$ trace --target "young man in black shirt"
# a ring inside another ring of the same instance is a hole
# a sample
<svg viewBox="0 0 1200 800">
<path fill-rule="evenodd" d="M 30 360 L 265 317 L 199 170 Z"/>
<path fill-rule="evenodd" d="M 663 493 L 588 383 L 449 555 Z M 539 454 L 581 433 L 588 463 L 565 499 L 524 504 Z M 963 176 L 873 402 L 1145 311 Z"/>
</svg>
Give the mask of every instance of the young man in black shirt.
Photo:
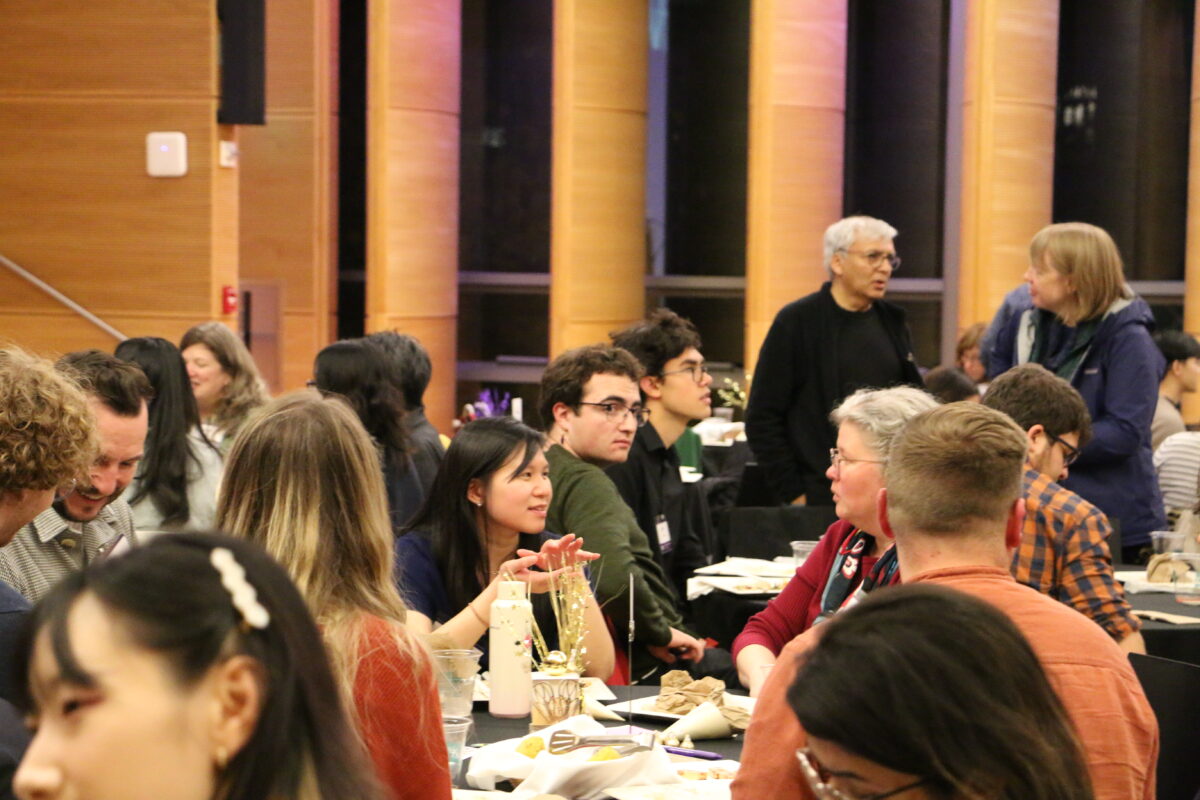
<svg viewBox="0 0 1200 800">
<path fill-rule="evenodd" d="M 685 597 L 686 581 L 694 569 L 707 563 L 699 535 L 687 518 L 679 458 L 672 447 L 691 422 L 711 416 L 711 378 L 704 364 L 699 333 L 692 323 L 667 309 L 658 309 L 646 319 L 612 335 L 613 344 L 634 354 L 646 372 L 639 382 L 644 407 L 650 412 L 648 423 L 639 429 L 625 462 L 609 466 L 606 471 L 637 518 L 639 526 L 646 534 L 655 554 L 680 598 Z"/>
</svg>

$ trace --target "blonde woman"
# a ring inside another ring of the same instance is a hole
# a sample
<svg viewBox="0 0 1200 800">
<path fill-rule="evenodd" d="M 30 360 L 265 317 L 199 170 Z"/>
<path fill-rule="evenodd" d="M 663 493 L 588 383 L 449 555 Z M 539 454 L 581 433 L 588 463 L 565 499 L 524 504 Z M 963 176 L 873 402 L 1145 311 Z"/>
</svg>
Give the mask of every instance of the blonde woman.
<svg viewBox="0 0 1200 800">
<path fill-rule="evenodd" d="M 205 432 L 227 452 L 233 438 L 250 413 L 270 400 L 267 387 L 245 345 L 226 325 L 218 322 L 207 322 L 192 327 L 182 337 L 180 347 L 201 419 L 210 428 Z"/>
<path fill-rule="evenodd" d="M 1030 244 L 1030 266 L 1026 273 L 1032 307 L 1013 315 L 995 338 L 986 362 L 995 375 L 1019 363 L 1036 362 L 1070 383 L 1080 392 L 1092 417 L 1093 439 L 1080 450 L 1069 436 L 1053 444 L 1063 457 L 1062 484 L 1099 507 L 1110 518 L 1119 520 L 1125 560 L 1133 564 L 1150 540 L 1150 531 L 1166 528 L 1163 505 L 1152 461 L 1150 430 L 1165 362 L 1150 333 L 1155 323 L 1149 306 L 1125 282 L 1121 257 L 1109 233 L 1085 222 L 1051 224 L 1037 233 Z"/>
<path fill-rule="evenodd" d="M 342 400 L 299 392 L 271 402 L 247 422 L 232 445 L 218 503 L 218 526 L 230 533 L 259 543 L 287 569 L 322 629 L 344 698 L 380 777 L 394 798 L 450 798 L 450 783 L 435 680 L 429 658 L 419 642 L 404 627 L 406 609 L 393 581 L 393 536 L 388 517 L 377 449 L 353 412 Z"/>
</svg>

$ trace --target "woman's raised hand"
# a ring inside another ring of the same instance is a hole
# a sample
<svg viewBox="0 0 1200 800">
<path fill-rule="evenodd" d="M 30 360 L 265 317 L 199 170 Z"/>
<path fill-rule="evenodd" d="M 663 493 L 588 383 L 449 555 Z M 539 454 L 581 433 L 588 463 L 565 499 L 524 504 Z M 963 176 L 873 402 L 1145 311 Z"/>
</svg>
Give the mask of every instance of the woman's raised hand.
<svg viewBox="0 0 1200 800">
<path fill-rule="evenodd" d="M 548 571 L 559 570 L 571 566 L 577 563 L 595 560 L 599 558 L 599 554 L 582 549 L 585 540 L 573 534 L 566 534 L 560 538 L 546 540 L 536 554 L 532 551 L 523 549 L 517 551 L 518 556 L 538 555 L 538 568 Z"/>
<path fill-rule="evenodd" d="M 600 558 L 598 554 L 582 550 L 583 540 L 573 534 L 569 534 L 559 539 L 545 541 L 538 552 L 522 549 L 517 550 L 518 558 L 503 563 L 500 567 L 501 577 L 507 573 L 514 579 L 528 583 L 532 592 L 544 592 L 549 590 L 553 582 L 561 575 L 575 568 L 579 562 L 590 561 Z M 534 571 L 535 565 L 540 571 Z"/>
</svg>

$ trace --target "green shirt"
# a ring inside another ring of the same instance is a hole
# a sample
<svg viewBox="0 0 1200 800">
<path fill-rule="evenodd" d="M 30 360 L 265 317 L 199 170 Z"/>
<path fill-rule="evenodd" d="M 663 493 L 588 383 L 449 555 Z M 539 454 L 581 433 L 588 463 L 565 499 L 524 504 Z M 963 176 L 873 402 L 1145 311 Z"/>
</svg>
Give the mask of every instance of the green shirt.
<svg viewBox="0 0 1200 800">
<path fill-rule="evenodd" d="M 634 575 L 636 640 L 644 645 L 665 646 L 671 639 L 671 626 L 682 630 L 682 620 L 661 567 L 654 557 L 647 538 L 613 483 L 600 468 L 583 461 L 558 445 L 552 445 L 546 453 L 554 492 L 547 516 L 547 530 L 562 534 L 573 533 L 584 539 L 584 548 L 602 555 L 591 567 L 595 595 L 605 614 L 613 623 L 618 642 L 627 637 L 629 610 L 629 574 Z"/>
</svg>

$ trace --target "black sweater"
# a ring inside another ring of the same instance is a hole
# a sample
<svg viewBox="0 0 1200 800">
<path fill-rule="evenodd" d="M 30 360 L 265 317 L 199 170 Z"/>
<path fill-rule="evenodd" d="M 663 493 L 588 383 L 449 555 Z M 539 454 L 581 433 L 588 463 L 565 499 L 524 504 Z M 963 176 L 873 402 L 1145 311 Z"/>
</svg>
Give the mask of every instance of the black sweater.
<svg viewBox="0 0 1200 800">
<path fill-rule="evenodd" d="M 760 351 L 746 415 L 746 432 L 752 449 L 778 499 L 786 503 L 803 494 L 810 505 L 831 504 L 830 485 L 824 474 L 829 464 L 829 450 L 836 446 L 836 431 L 827 416 L 844 398 L 842 377 L 837 357 L 839 334 L 845 318 L 832 295 L 829 281 L 819 291 L 786 305 L 775 318 Z M 874 302 L 878 317 L 899 358 L 901 369 L 891 385 L 909 384 L 923 389 L 922 379 L 914 359 L 903 308 L 880 300 Z"/>
</svg>

